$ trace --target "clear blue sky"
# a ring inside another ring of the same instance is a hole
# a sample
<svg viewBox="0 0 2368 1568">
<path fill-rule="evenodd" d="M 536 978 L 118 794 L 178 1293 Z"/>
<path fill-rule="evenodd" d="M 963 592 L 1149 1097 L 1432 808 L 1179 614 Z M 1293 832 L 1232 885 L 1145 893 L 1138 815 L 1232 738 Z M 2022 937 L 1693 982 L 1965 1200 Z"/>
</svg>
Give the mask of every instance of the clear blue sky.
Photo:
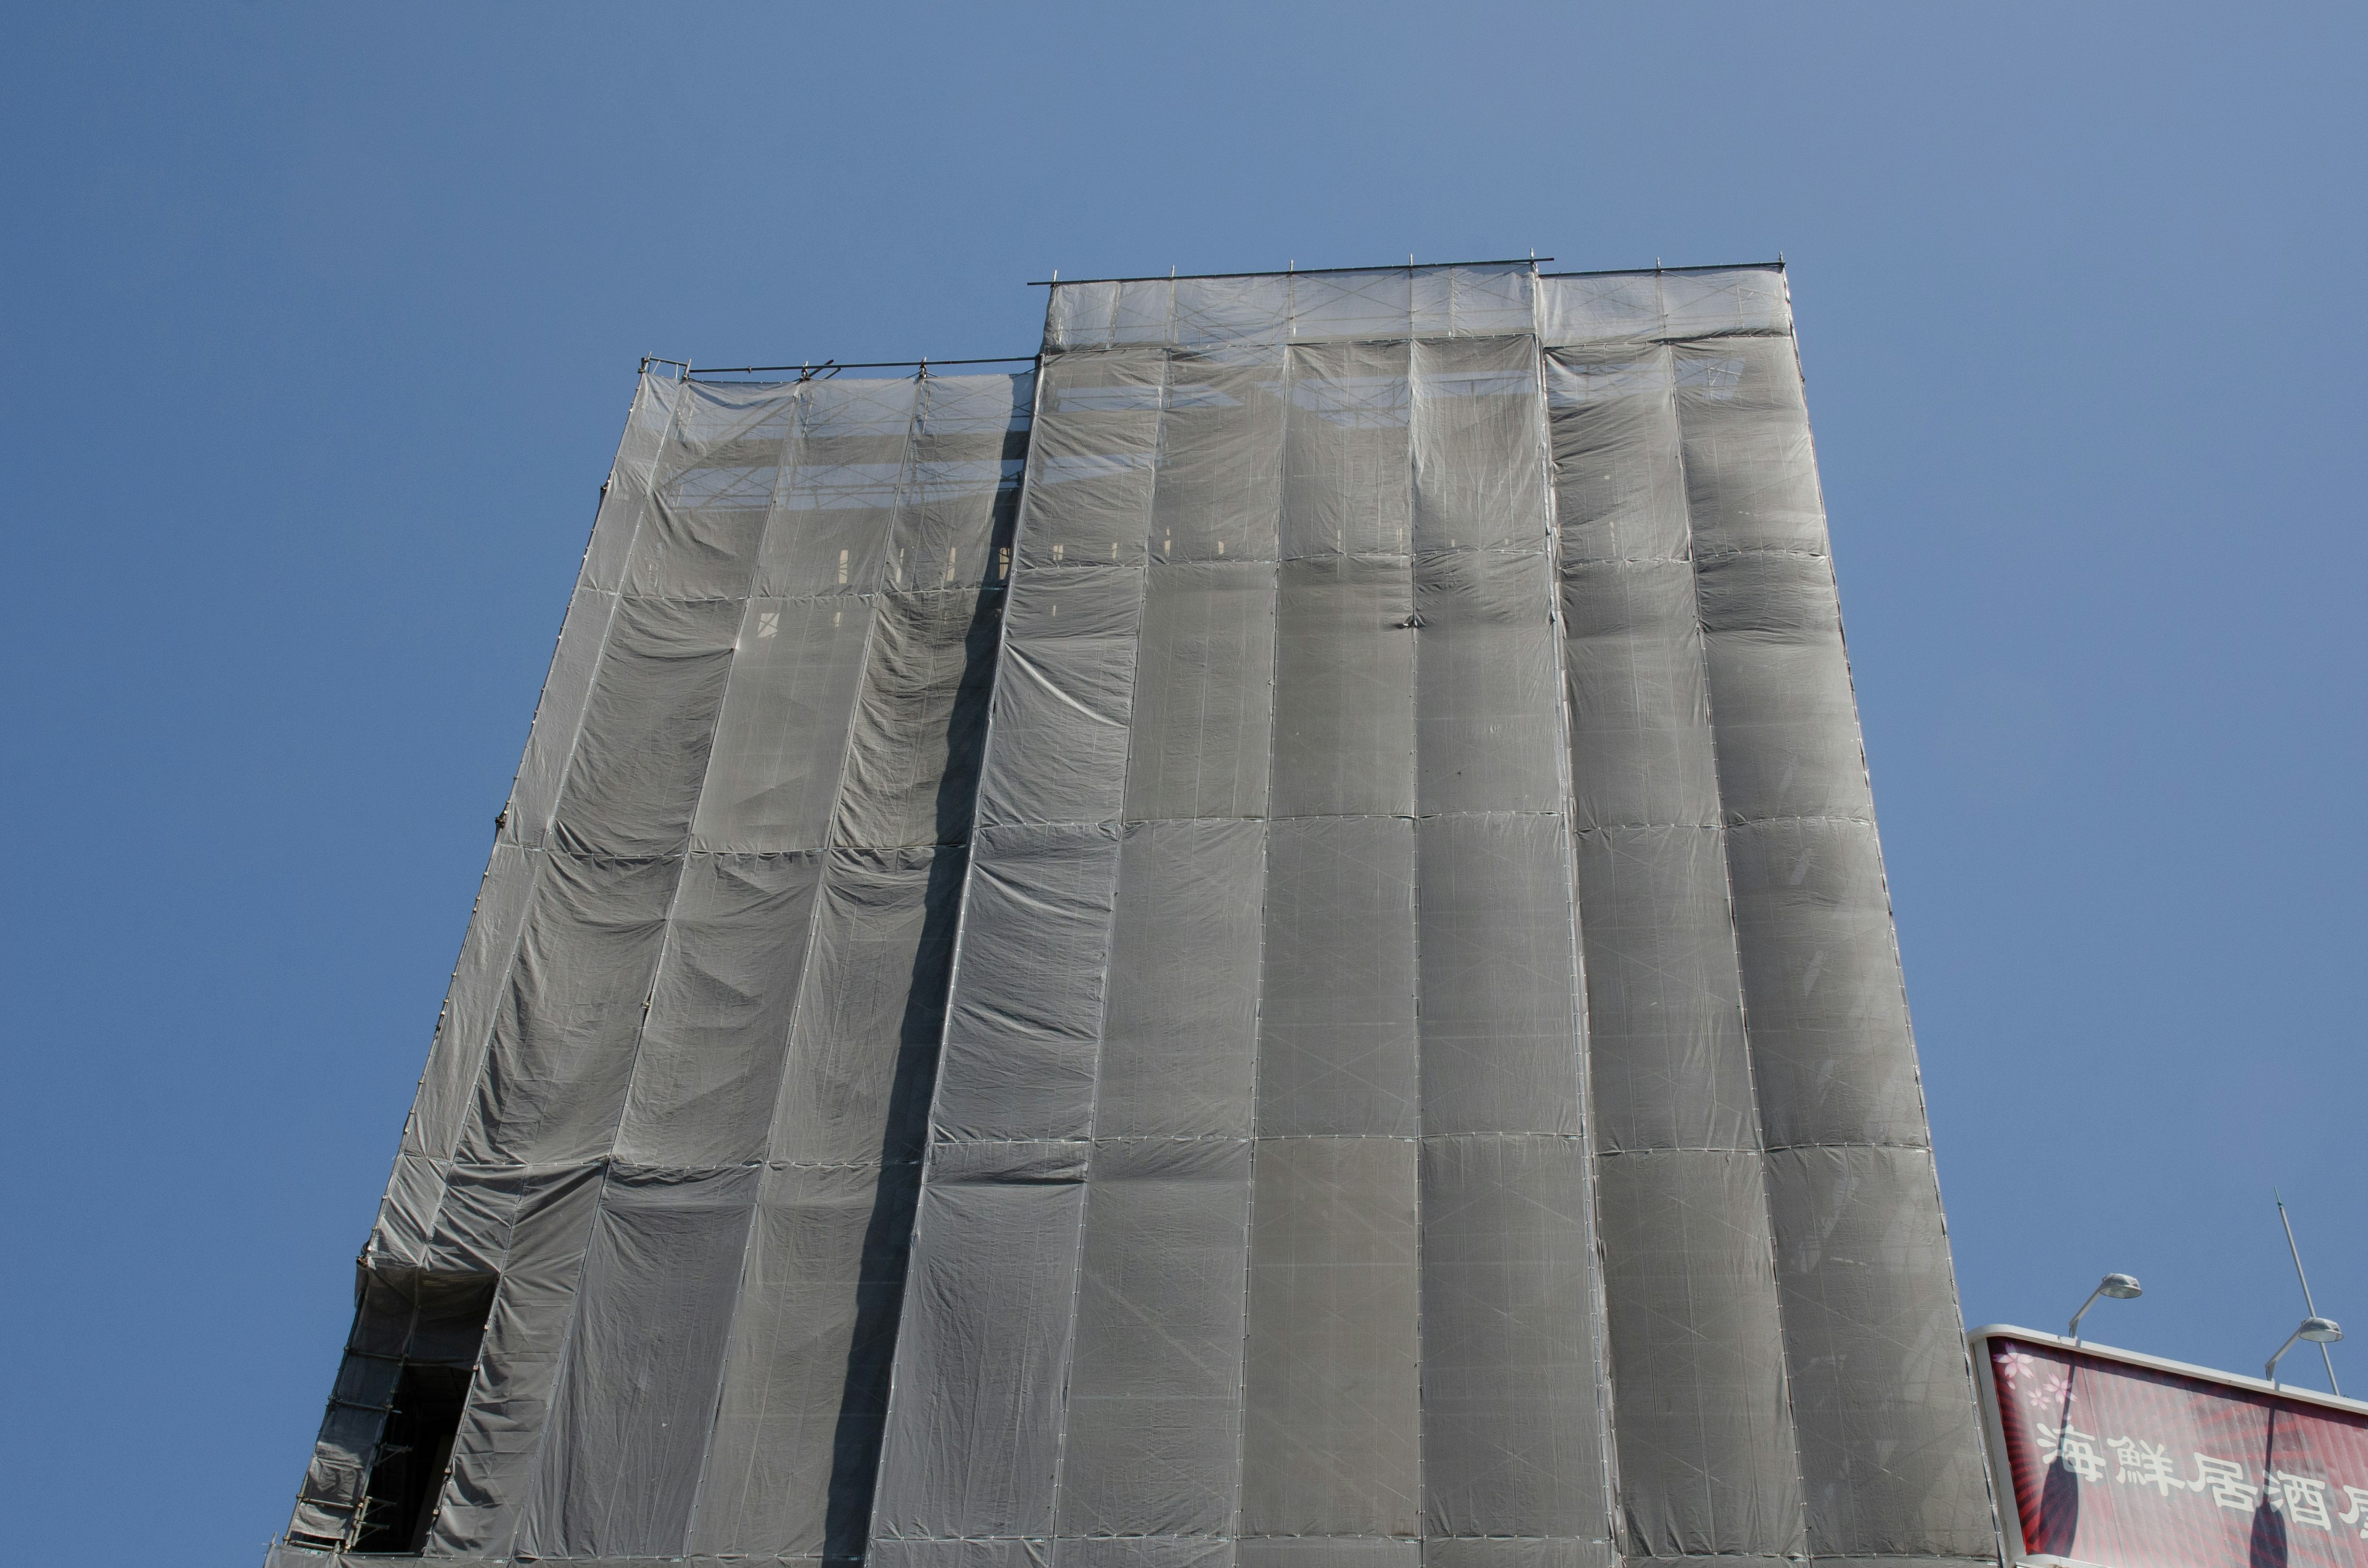
<svg viewBox="0 0 2368 1568">
<path fill-rule="evenodd" d="M 5 540 L 7 1051 L 0 1492 L 18 1561 L 171 1546 L 176 1562 L 251 1564 L 287 1514 L 349 1315 L 350 1261 L 371 1219 L 643 353 L 728 363 L 1029 353 L 1046 277 L 1551 255 L 1571 269 L 1787 257 L 1944 1188 L 1969 1319 L 2058 1324 L 2104 1268 L 2140 1274 L 2149 1294 L 2091 1320 L 2100 1337 L 2184 1358 L 2256 1368 L 2299 1314 L 2269 1189 L 2286 1189 L 2325 1310 L 2368 1333 L 2360 830 L 2368 364 L 2362 12 L 2340 6 L 1297 5 L 15 6 L 5 59 Z M 2335 1352 L 2367 1393 L 2368 1348 Z"/>
</svg>

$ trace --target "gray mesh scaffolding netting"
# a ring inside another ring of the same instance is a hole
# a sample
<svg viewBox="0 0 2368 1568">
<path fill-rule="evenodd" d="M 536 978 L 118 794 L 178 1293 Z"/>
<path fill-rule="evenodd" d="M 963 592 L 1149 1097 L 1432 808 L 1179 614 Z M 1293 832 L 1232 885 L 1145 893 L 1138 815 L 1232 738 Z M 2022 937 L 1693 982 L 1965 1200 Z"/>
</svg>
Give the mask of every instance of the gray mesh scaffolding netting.
<svg viewBox="0 0 2368 1568">
<path fill-rule="evenodd" d="M 1524 263 L 1054 285 L 1032 372 L 757 382 L 643 376 L 379 1221 L 361 1260 L 356 1324 L 279 1563 L 391 1551 L 459 1561 L 842 1562 L 914 1568 L 1590 1568 L 1624 1559 L 1992 1558 L 1994 1531 L 1781 267 L 1549 276 Z"/>
</svg>

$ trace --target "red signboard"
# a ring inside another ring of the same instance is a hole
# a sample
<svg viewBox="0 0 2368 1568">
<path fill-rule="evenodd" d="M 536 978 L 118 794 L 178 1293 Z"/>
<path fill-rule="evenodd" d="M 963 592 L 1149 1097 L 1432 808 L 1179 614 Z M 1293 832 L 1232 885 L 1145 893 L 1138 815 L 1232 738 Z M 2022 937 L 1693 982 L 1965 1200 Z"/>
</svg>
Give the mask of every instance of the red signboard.
<svg viewBox="0 0 2368 1568">
<path fill-rule="evenodd" d="M 2019 1521 L 2022 1555 L 2133 1568 L 2368 1568 L 2368 1405 L 2271 1389 L 2265 1384 L 2017 1330 L 1987 1328 L 1973 1335 L 1998 1478 L 2013 1493 L 2007 1526 L 2010 1545 Z"/>
</svg>

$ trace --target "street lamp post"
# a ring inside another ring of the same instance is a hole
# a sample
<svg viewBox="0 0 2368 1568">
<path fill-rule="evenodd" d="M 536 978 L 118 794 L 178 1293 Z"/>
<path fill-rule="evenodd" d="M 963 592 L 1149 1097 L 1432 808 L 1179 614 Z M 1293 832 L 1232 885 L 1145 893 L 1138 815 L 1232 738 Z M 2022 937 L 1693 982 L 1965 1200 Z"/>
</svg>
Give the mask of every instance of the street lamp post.
<svg viewBox="0 0 2368 1568">
<path fill-rule="evenodd" d="M 2299 1341 L 2307 1340 L 2323 1345 L 2342 1340 L 2342 1330 L 2334 1320 L 2314 1315 L 2305 1318 L 2272 1356 L 2265 1367 L 2264 1376 L 2274 1387 L 2277 1383 L 2276 1370 L 2281 1358 Z"/>
<path fill-rule="evenodd" d="M 2106 1276 L 2073 1316 L 2067 1329 L 2067 1336 L 2079 1342 L 2081 1321 L 2100 1297 L 2121 1300 L 2134 1299 L 2143 1295 L 2143 1288 L 2135 1277 L 2121 1273 L 2111 1273 Z"/>
</svg>

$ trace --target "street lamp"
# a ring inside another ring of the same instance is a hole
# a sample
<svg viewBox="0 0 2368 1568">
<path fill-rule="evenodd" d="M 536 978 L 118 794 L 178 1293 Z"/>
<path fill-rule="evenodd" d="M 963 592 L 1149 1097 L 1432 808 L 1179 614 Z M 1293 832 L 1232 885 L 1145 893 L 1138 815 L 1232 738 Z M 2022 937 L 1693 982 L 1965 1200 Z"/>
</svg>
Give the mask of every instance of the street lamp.
<svg viewBox="0 0 2368 1568">
<path fill-rule="evenodd" d="M 2270 1359 L 2265 1368 L 2265 1378 L 2276 1386 L 2276 1369 L 2279 1362 L 2298 1340 L 2307 1340 L 2321 1344 L 2340 1341 L 2343 1335 L 2340 1325 L 2332 1320 L 2314 1315 L 2306 1317 Z"/>
<path fill-rule="evenodd" d="M 2067 1336 L 2078 1343 L 2081 1321 L 2100 1296 L 2119 1300 L 2135 1299 L 2143 1294 L 2142 1287 L 2135 1277 L 2121 1273 L 2112 1273 L 2107 1275 L 2073 1316 L 2067 1330 Z"/>
</svg>

